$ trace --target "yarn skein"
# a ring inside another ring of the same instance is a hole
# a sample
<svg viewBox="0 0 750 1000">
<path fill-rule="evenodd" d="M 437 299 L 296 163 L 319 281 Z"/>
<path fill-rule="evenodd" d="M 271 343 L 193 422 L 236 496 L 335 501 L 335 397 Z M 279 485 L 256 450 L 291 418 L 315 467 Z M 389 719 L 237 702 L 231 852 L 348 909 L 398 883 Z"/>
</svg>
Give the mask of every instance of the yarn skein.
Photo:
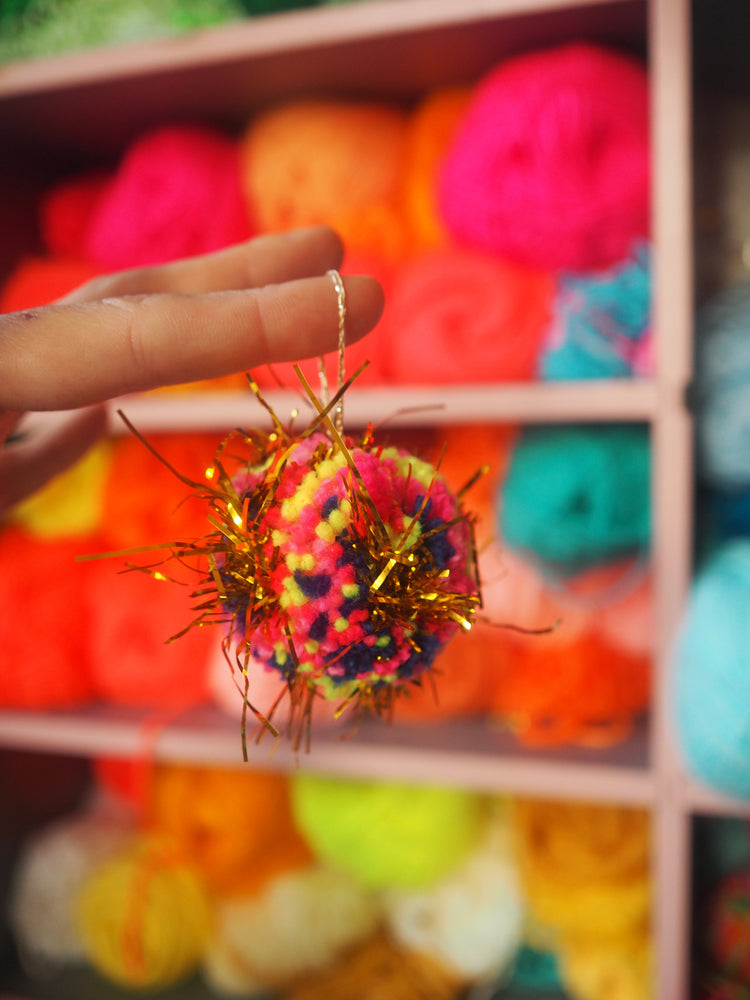
<svg viewBox="0 0 750 1000">
<path fill-rule="evenodd" d="M 574 43 L 512 57 L 498 64 L 477 84 L 470 104 L 443 161 L 438 185 L 442 218 L 454 239 L 537 267 L 585 271 L 609 266 L 625 257 L 634 240 L 648 235 L 650 186 L 648 82 L 644 67 L 636 60 L 607 48 L 584 43 Z"/>
<path fill-rule="evenodd" d="M 453 869 L 474 849 L 481 833 L 482 809 L 480 797 L 468 791 L 432 786 L 419 786 L 334 779 L 297 773 L 291 779 L 292 808 L 295 822 L 318 859 L 348 873 L 363 887 L 374 890 L 386 887 L 422 888 L 434 883 Z"/>
<path fill-rule="evenodd" d="M 430 384 L 527 380 L 533 378 L 543 337 L 550 319 L 554 283 L 550 274 L 471 249 L 449 246 L 420 254 L 405 263 L 393 277 L 387 319 L 391 373 L 395 381 L 407 384 Z"/>
<path fill-rule="evenodd" d="M 748 652 L 747 622 L 750 605 L 750 539 L 734 539 L 720 546 L 700 568 L 692 585 L 674 648 L 671 684 L 677 736 L 688 767 L 698 778 L 722 792 L 742 798 L 750 798 L 750 727 L 745 709 L 750 692 L 746 667 Z"/>
<path fill-rule="evenodd" d="M 85 241 L 86 257 L 103 269 L 118 269 L 151 265 L 211 252 L 246 239 L 251 231 L 241 192 L 239 156 L 236 142 L 217 130 L 197 125 L 168 125 L 143 133 L 126 149 L 113 177 L 94 207 Z"/>
<path fill-rule="evenodd" d="M 593 425 L 535 426 L 525 428 L 515 443 L 506 477 L 500 488 L 498 524 L 501 537 L 511 547 L 537 562 L 543 571 L 572 576 L 590 567 L 645 549 L 650 538 L 650 446 L 647 428 L 641 425 Z"/>
</svg>

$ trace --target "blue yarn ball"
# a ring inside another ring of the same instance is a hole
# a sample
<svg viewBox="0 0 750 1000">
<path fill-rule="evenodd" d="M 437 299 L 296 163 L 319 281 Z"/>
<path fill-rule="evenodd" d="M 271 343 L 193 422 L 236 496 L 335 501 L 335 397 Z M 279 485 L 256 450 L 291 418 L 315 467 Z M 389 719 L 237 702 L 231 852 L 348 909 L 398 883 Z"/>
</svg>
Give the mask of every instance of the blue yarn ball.
<svg viewBox="0 0 750 1000">
<path fill-rule="evenodd" d="M 553 308 L 554 328 L 550 342 L 539 355 L 539 375 L 548 380 L 588 379 L 632 376 L 636 367 L 638 348 L 650 325 L 651 301 L 650 246 L 640 240 L 635 246 L 630 258 L 606 272 L 585 275 L 565 274 L 561 275 Z"/>
<path fill-rule="evenodd" d="M 694 581 L 676 643 L 673 670 L 674 710 L 678 737 L 689 769 L 699 778 L 720 791 L 742 798 L 750 797 L 750 617 L 750 540 L 738 539 L 726 543 L 709 557 Z"/>
<path fill-rule="evenodd" d="M 644 425 L 584 425 L 526 427 L 513 448 L 506 477 L 498 493 L 499 529 L 503 542 L 540 565 L 541 571 L 570 575 L 646 548 L 650 537 L 650 439 Z"/>
<path fill-rule="evenodd" d="M 700 310 L 696 318 L 695 344 L 696 366 L 694 393 L 695 400 L 696 452 L 698 472 L 702 479 L 720 489 L 735 490 L 750 485 L 750 285 L 741 285 L 726 289 Z"/>
</svg>

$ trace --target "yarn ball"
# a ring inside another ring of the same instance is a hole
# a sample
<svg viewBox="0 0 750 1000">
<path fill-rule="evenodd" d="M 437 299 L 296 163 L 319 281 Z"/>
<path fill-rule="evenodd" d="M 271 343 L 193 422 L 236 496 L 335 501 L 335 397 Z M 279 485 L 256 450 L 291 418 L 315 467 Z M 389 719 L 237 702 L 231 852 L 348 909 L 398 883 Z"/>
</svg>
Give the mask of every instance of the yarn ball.
<svg viewBox="0 0 750 1000">
<path fill-rule="evenodd" d="M 524 428 L 513 450 L 507 474 L 498 497 L 500 535 L 509 546 L 541 564 L 542 570 L 569 576 L 596 565 L 645 549 L 650 539 L 650 442 L 647 428 L 641 425 L 594 425 L 534 426 Z"/>
<path fill-rule="evenodd" d="M 350 1000 L 354 996 L 360 1000 L 455 1000 L 461 993 L 461 984 L 437 963 L 424 956 L 398 948 L 384 933 L 378 933 L 338 961 L 335 965 L 321 973 L 308 975 L 285 991 L 286 1000 Z"/>
<path fill-rule="evenodd" d="M 204 887 L 194 871 L 168 846 L 155 841 L 141 840 L 131 847 L 98 865 L 83 882 L 77 898 L 77 917 L 88 960 L 98 972 L 116 984 L 127 988 L 152 989 L 166 988 L 185 979 L 197 970 L 209 938 L 211 923 L 210 905 Z"/>
<path fill-rule="evenodd" d="M 320 971 L 332 965 L 347 951 L 373 934 L 380 918 L 380 911 L 374 896 L 361 888 L 346 874 L 326 867 L 312 866 L 279 875 L 254 896 L 217 900 L 214 907 L 214 931 L 203 958 L 202 973 L 210 987 L 221 994 L 241 996 L 260 987 L 281 988 L 296 978 Z"/>
<path fill-rule="evenodd" d="M 113 172 L 100 169 L 95 169 L 75 174 L 53 183 L 41 195 L 38 208 L 39 226 L 44 244 L 53 256 L 65 256 L 83 260 L 86 254 L 86 240 L 91 221 L 101 198 L 112 180 Z"/>
<path fill-rule="evenodd" d="M 244 15 L 241 6 L 231 0 L 130 0 L 126 3 L 102 3 L 98 0 L 30 0 L 21 14 L 10 25 L 4 25 L 0 43 L 0 61 L 42 57 L 94 47 L 117 45 L 178 36 L 194 29 L 236 19 Z"/>
<path fill-rule="evenodd" d="M 678 738 L 688 767 L 698 778 L 720 791 L 743 798 L 750 798 L 750 724 L 744 707 L 750 694 L 747 669 L 747 621 L 750 604 L 750 540 L 736 539 L 724 544 L 712 554 L 700 568 L 692 585 L 676 639 L 672 669 L 673 710 Z"/>
<path fill-rule="evenodd" d="M 257 874 L 261 870 L 267 875 L 272 868 L 268 859 L 277 848 L 283 848 L 288 858 L 287 842 L 295 841 L 299 848 L 300 863 L 306 862 L 310 857 L 293 825 L 286 776 L 274 772 L 163 764 L 154 769 L 151 785 L 150 812 L 151 828 L 174 842 L 212 893 L 236 892 L 259 886 Z"/>
<path fill-rule="evenodd" d="M 554 319 L 538 361 L 540 378 L 550 380 L 559 380 L 624 377 L 649 374 L 643 367 L 643 342 L 649 333 L 651 313 L 651 252 L 648 243 L 639 241 L 625 260 L 605 271 L 587 275 L 565 274 L 560 276 L 553 306 Z"/>
<path fill-rule="evenodd" d="M 0 290 L 0 312 L 6 313 L 20 311 L 52 303 L 98 275 L 101 270 L 88 262 L 72 258 L 53 256 L 49 257 L 31 256 L 23 259 L 18 263 Z"/>
<path fill-rule="evenodd" d="M 737 870 L 724 877 L 712 892 L 706 918 L 707 936 L 706 947 L 715 970 L 740 983 L 750 987 L 750 873 L 746 870 Z"/>
<path fill-rule="evenodd" d="M 460 864 L 475 847 L 481 834 L 482 806 L 479 796 L 471 792 L 437 786 L 417 786 L 388 783 L 371 783 L 298 774 L 291 777 L 292 808 L 296 824 L 319 859 L 351 875 L 365 888 L 423 888 L 435 883 Z"/>
<path fill-rule="evenodd" d="M 437 201 L 437 177 L 440 163 L 469 103 L 472 87 L 446 87 L 434 90 L 425 97 L 410 114 L 408 119 L 403 177 L 405 211 L 415 246 L 421 248 L 443 245 L 450 240 L 441 218 Z"/>
<path fill-rule="evenodd" d="M 640 1000 L 653 994 L 655 966 L 651 934 L 648 928 L 644 927 L 608 940 L 601 940 L 586 938 L 566 941 L 561 949 L 560 958 L 561 980 L 567 992 L 578 1000 L 600 1000 L 605 996 L 610 1000 Z"/>
<path fill-rule="evenodd" d="M 532 919 L 570 938 L 607 938 L 629 933 L 644 926 L 650 911 L 650 817 L 644 810 L 616 806 L 519 798 L 514 803 L 513 813 L 519 869 L 524 894 Z"/>
<path fill-rule="evenodd" d="M 295 446 L 277 476 L 272 470 L 275 503 L 267 505 L 261 526 L 266 534 L 261 545 L 262 557 L 272 568 L 268 583 L 275 600 L 267 615 L 254 614 L 247 585 L 235 586 L 247 578 L 237 566 L 248 558 L 242 546 L 218 568 L 228 594 L 234 585 L 238 609 L 233 613 L 249 655 L 278 671 L 285 679 L 336 700 L 357 696 L 378 708 L 381 698 L 392 701 L 392 690 L 419 678 L 459 627 L 451 613 L 441 614 L 440 598 L 474 606 L 469 530 L 458 502 L 429 463 L 390 447 L 373 450 L 352 444 L 347 455 L 322 435 L 314 435 Z M 268 466 L 240 474 L 235 481 L 239 510 L 259 503 Z M 399 554 L 390 561 L 387 547 L 398 538 Z M 438 597 L 421 598 L 425 588 Z M 289 635 L 294 643 L 295 655 L 290 652 Z M 381 528 L 373 540 L 374 524 Z"/>
<path fill-rule="evenodd" d="M 424 252 L 405 263 L 393 277 L 387 320 L 392 376 L 395 381 L 408 384 L 429 384 L 528 380 L 534 376 L 544 334 L 550 320 L 554 281 L 550 274 L 471 249 L 451 246 Z"/>
<path fill-rule="evenodd" d="M 94 446 L 77 462 L 49 481 L 36 493 L 20 502 L 12 509 L 9 519 L 12 523 L 20 525 L 40 539 L 90 535 L 97 531 L 103 519 L 105 509 L 103 505 L 104 485 L 110 468 L 111 450 L 108 443 L 104 442 Z"/>
<path fill-rule="evenodd" d="M 393 222 L 393 213 L 388 211 L 397 205 L 402 173 L 406 131 L 406 114 L 393 104 L 359 101 L 318 100 L 296 100 L 268 110 L 250 121 L 240 142 L 243 185 L 249 212 L 261 231 L 281 231 L 310 225 L 347 223 L 345 243 L 361 251 L 375 250 L 369 240 L 356 239 L 353 224 L 357 213 L 371 214 L 377 208 Z"/>
<path fill-rule="evenodd" d="M 432 958 L 458 978 L 468 983 L 496 978 L 509 970 L 521 945 L 524 921 L 524 907 L 506 817 L 501 813 L 492 817 L 482 841 L 459 867 L 435 885 L 422 890 L 385 890 L 383 901 L 387 931 L 400 946 Z"/>
<path fill-rule="evenodd" d="M 77 707 L 89 702 L 94 696 L 91 659 L 86 630 L 89 609 L 86 597 L 90 567 L 75 562 L 81 551 L 81 540 L 69 538 L 41 541 L 20 527 L 6 527 L 0 533 L 0 605 L 4 609 L 0 619 L 0 705 L 6 708 L 36 710 L 52 708 Z"/>
<path fill-rule="evenodd" d="M 48 825 L 27 839 L 15 866 L 9 895 L 8 918 L 25 969 L 39 976 L 55 971 L 61 966 L 85 962 L 86 953 L 75 913 L 75 901 L 80 888 L 91 873 L 107 858 L 121 851 L 136 833 L 123 817 L 92 811 L 61 819 Z"/>
<path fill-rule="evenodd" d="M 569 642 L 547 646 L 544 635 L 522 645 L 515 653 L 498 662 L 493 690 L 493 706 L 523 745 L 550 746 L 572 743 L 591 746 L 607 746 L 621 741 L 631 733 L 634 720 L 648 711 L 651 691 L 652 665 L 649 657 L 637 656 L 610 647 L 590 631 Z"/>
<path fill-rule="evenodd" d="M 634 240 L 648 235 L 650 190 L 649 101 L 647 74 L 642 64 L 627 56 L 592 44 L 574 43 L 507 58 L 480 80 L 442 164 L 439 181 L 439 201 L 444 222 L 456 240 L 538 267 L 584 271 L 607 267 L 626 256 Z"/>
<path fill-rule="evenodd" d="M 748 445 L 750 438 L 750 410 L 747 387 L 750 370 L 750 284 L 742 284 L 726 289 L 717 295 L 697 312 L 695 328 L 695 379 L 692 391 L 696 432 L 696 465 L 700 478 L 717 489 L 737 492 L 750 485 L 750 463 Z"/>
<path fill-rule="evenodd" d="M 250 235 L 250 226 L 242 197 L 238 149 L 234 141 L 217 130 L 196 125 L 167 125 L 144 133 L 127 148 L 111 182 L 98 200 L 92 215 L 85 243 L 86 256 L 102 269 L 118 269 L 151 265 L 210 252 L 244 240 Z"/>
<path fill-rule="evenodd" d="M 168 641 L 184 628 L 191 615 L 192 601 L 188 590 L 137 571 L 116 573 L 110 559 L 96 559 L 86 565 L 87 614 L 84 639 L 91 662 L 91 683 L 97 697 L 104 702 L 134 707 L 179 710 L 209 701 L 207 666 L 208 651 L 216 640 L 207 629 L 192 628 L 178 643 Z M 106 551 L 100 545 L 92 545 L 92 553 Z M 62 581 L 59 576 L 54 582 L 59 589 Z M 80 540 L 76 554 L 82 554 Z M 80 619 L 75 626 L 80 629 Z"/>
</svg>

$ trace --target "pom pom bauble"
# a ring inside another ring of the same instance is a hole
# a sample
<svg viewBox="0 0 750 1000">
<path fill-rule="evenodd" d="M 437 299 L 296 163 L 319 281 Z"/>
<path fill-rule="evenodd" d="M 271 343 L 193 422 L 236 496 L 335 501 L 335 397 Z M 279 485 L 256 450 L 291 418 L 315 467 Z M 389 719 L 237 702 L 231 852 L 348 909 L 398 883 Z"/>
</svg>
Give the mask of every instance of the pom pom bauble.
<svg viewBox="0 0 750 1000">
<path fill-rule="evenodd" d="M 647 235 L 649 220 L 649 96 L 645 68 L 634 60 L 609 50 L 585 44 L 573 44 L 504 60 L 479 83 L 443 162 L 440 179 L 440 202 L 443 220 L 453 236 L 470 244 L 536 266 L 586 271 L 608 266 L 625 257 L 634 239 Z"/>
<path fill-rule="evenodd" d="M 101 864 L 90 874 L 81 887 L 77 903 L 80 927 L 89 961 L 103 976 L 126 988 L 163 988 L 181 981 L 197 969 L 208 940 L 210 928 L 210 911 L 205 889 L 193 870 L 169 848 L 156 842 L 143 841 Z"/>
<path fill-rule="evenodd" d="M 738 870 L 723 878 L 712 894 L 707 919 L 708 952 L 713 965 L 717 971 L 745 985 L 750 987 L 750 871 Z"/>
<path fill-rule="evenodd" d="M 378 206 L 391 218 L 388 208 L 396 203 L 402 171 L 406 132 L 406 115 L 393 105 L 330 101 L 298 101 L 276 108 L 260 115 L 250 123 L 241 143 L 244 189 L 250 213 L 262 231 L 278 231 L 316 224 L 334 224 L 340 219 L 351 222 L 354 213 L 369 212 Z M 349 231 L 346 243 L 360 250 L 372 250 L 367 241 L 352 239 Z"/>
<path fill-rule="evenodd" d="M 698 777 L 720 791 L 743 798 L 750 798 L 750 723 L 746 709 L 750 692 L 750 675 L 748 671 L 748 610 L 750 606 L 750 540 L 736 539 L 719 548 L 700 569 L 691 590 L 678 636 L 674 658 L 672 683 L 678 738 L 690 769 Z"/>
<path fill-rule="evenodd" d="M 370 937 L 376 928 L 380 914 L 375 898 L 358 886 L 349 876 L 335 870 L 314 866 L 281 875 L 271 880 L 257 896 L 220 900 L 214 908 L 214 932 L 203 962 L 203 973 L 213 990 L 230 995 L 245 995 L 248 987 L 282 987 L 297 977 L 320 971 L 333 964 L 351 947 Z"/>
<path fill-rule="evenodd" d="M 110 815 L 93 812 L 57 821 L 27 840 L 15 869 L 9 910 L 10 922 L 26 967 L 39 972 L 52 971 L 56 966 L 85 961 L 86 953 L 75 915 L 75 902 L 78 892 L 90 874 L 110 856 L 120 852 L 135 835 L 135 830 L 123 820 Z"/>
<path fill-rule="evenodd" d="M 87 257 L 103 268 L 116 269 L 150 265 L 210 252 L 243 240 L 251 234 L 241 192 L 238 154 L 234 142 L 218 132 L 197 126 L 168 126 L 145 134 L 128 149 L 111 183 L 99 200 L 91 220 L 86 242 Z"/>
<path fill-rule="evenodd" d="M 447 247 L 422 254 L 405 264 L 394 277 L 386 322 L 389 333 L 392 372 L 395 380 L 404 383 L 480 382 L 531 379 L 534 374 L 543 336 L 550 319 L 554 285 L 551 275 L 466 248 Z"/>
<path fill-rule="evenodd" d="M 646 548 L 650 535 L 650 447 L 647 429 L 638 425 L 575 425 L 525 428 L 517 440 L 499 497 L 499 531 L 509 546 L 537 560 L 545 570 L 570 575 Z"/>
<path fill-rule="evenodd" d="M 456 867 L 476 845 L 481 831 L 482 810 L 479 796 L 456 789 L 347 781 L 299 775 L 291 781 L 293 812 L 297 824 L 318 858 L 349 873 L 364 887 L 374 889 L 389 887 L 422 888 L 435 882 Z"/>
</svg>

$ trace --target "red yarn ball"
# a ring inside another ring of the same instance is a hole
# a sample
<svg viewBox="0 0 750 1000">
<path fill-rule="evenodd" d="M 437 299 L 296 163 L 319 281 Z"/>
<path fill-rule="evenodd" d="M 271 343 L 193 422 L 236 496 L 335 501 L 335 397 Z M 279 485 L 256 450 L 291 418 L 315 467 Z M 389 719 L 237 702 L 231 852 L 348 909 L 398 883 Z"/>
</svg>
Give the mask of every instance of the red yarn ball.
<svg viewBox="0 0 750 1000">
<path fill-rule="evenodd" d="M 9 312 L 20 311 L 52 303 L 98 275 L 99 269 L 88 263 L 77 259 L 58 257 L 29 257 L 19 262 L 0 292 L 0 312 Z"/>
<path fill-rule="evenodd" d="M 111 179 L 108 173 L 96 170 L 66 179 L 51 186 L 42 196 L 39 207 L 39 221 L 43 239 L 47 247 L 53 254 L 77 257 L 85 257 L 86 235 L 99 202 Z"/>
<path fill-rule="evenodd" d="M 551 316 L 554 281 L 550 274 L 469 249 L 449 246 L 418 256 L 402 267 L 393 278 L 388 311 L 382 322 L 386 325 L 391 370 L 394 381 L 407 384 L 428 384 L 528 380 L 534 376 L 538 354 Z"/>
<path fill-rule="evenodd" d="M 590 44 L 571 44 L 503 61 L 481 81 L 443 161 L 439 179 L 439 202 L 443 220 L 454 238 L 540 267 L 587 270 L 605 267 L 625 258 L 634 240 L 648 235 L 650 182 L 648 82 L 643 65 L 631 58 Z"/>
<path fill-rule="evenodd" d="M 34 710 L 78 706 L 91 701 L 93 694 L 87 636 L 88 624 L 86 593 L 87 567 L 75 561 L 82 548 L 81 539 L 40 542 L 24 530 L 6 527 L 0 533 L 0 668 L 0 703 L 3 707 Z"/>
<path fill-rule="evenodd" d="M 126 152 L 112 181 L 98 203 L 93 215 L 85 243 L 88 257 L 102 267 L 115 269 L 151 265 L 214 251 L 247 238 L 250 234 L 250 226 L 241 191 L 239 157 L 236 143 L 218 132 L 197 126 L 167 126 L 147 133 L 134 142 Z"/>
</svg>

